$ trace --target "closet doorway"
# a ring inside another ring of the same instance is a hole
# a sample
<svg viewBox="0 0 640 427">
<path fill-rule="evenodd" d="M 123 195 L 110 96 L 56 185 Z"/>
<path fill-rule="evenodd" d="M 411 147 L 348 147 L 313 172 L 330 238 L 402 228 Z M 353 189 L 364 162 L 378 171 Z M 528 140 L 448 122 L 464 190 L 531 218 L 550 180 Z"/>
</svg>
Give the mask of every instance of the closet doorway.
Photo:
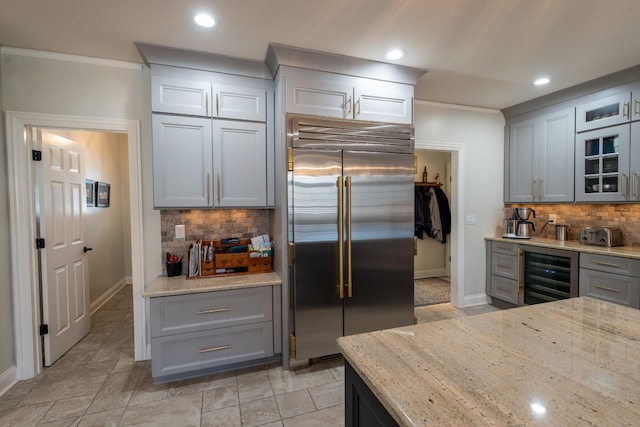
<svg viewBox="0 0 640 427">
<path fill-rule="evenodd" d="M 452 153 L 448 151 L 426 150 L 416 149 L 416 160 L 415 177 L 417 194 L 416 199 L 417 208 L 416 212 L 417 254 L 414 258 L 415 306 L 425 306 L 451 302 L 451 227 L 453 215 L 452 191 Z M 426 169 L 426 186 L 424 175 Z"/>
</svg>

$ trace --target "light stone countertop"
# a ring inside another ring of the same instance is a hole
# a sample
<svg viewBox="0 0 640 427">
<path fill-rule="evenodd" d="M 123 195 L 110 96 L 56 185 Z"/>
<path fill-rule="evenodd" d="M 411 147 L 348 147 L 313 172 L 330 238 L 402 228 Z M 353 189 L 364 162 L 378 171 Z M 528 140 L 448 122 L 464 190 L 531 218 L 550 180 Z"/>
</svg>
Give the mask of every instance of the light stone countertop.
<svg viewBox="0 0 640 427">
<path fill-rule="evenodd" d="M 586 297 L 581 297 L 465 317 L 338 338 L 338 345 L 344 356 L 400 426 L 452 425 L 537 425 L 560 426 L 593 425 L 638 425 L 640 418 L 640 310 Z"/>
<path fill-rule="evenodd" d="M 185 275 L 171 277 L 163 276 L 159 276 L 151 282 L 147 289 L 143 293 L 143 297 L 153 297 L 178 295 L 202 292 L 237 289 L 264 286 L 275 286 L 283 284 L 281 279 L 277 273 L 273 272 L 263 273 L 213 276 L 204 278 L 191 279 L 187 279 Z"/>
<path fill-rule="evenodd" d="M 629 258 L 640 259 L 640 247 L 634 246 L 625 246 L 609 247 L 590 245 L 580 244 L 578 240 L 559 241 L 554 239 L 537 237 L 532 237 L 529 239 L 519 239 L 499 237 L 485 237 L 485 240 L 498 241 L 524 245 L 570 250 L 585 253 L 616 256 Z"/>
</svg>

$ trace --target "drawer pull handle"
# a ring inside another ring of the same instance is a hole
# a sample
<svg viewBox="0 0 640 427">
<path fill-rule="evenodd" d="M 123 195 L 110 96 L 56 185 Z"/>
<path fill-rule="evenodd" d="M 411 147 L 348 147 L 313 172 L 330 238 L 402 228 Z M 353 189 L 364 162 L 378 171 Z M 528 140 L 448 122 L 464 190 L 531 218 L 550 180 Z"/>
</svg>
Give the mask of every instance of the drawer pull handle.
<svg viewBox="0 0 640 427">
<path fill-rule="evenodd" d="M 223 307 L 225 308 L 220 308 L 204 310 L 200 310 L 199 309 L 198 314 L 207 314 L 223 312 L 229 311 L 232 309 L 229 307 Z"/>
<path fill-rule="evenodd" d="M 593 261 L 593 264 L 601 265 L 604 266 L 617 268 L 621 268 L 620 265 L 619 265 L 612 263 L 597 261 Z"/>
<path fill-rule="evenodd" d="M 596 288 L 600 289 L 617 293 L 620 293 L 620 291 L 616 289 L 600 285 L 593 285 L 594 288 Z"/>
<path fill-rule="evenodd" d="M 499 264 L 498 262 L 497 267 L 504 269 L 510 269 L 511 267 L 511 265 Z"/>
<path fill-rule="evenodd" d="M 230 344 L 226 345 L 214 347 L 207 348 L 199 350 L 199 353 L 205 353 L 222 350 L 228 349 L 232 347 Z"/>
</svg>

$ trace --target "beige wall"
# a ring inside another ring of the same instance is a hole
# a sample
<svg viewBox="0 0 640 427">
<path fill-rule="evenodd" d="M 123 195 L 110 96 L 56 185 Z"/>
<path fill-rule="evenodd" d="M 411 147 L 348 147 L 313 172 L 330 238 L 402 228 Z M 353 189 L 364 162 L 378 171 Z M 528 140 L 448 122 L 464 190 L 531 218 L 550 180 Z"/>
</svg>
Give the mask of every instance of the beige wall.
<svg viewBox="0 0 640 427">
<path fill-rule="evenodd" d="M 14 353 L 12 293 L 11 288 L 11 280 L 9 228 L 9 215 L 7 179 L 7 169 L 5 135 L 4 114 L 0 114 L 0 235 L 4 236 L 0 241 L 0 375 L 6 371 L 15 364 Z M 3 102 L 2 79 L 2 64 L 0 61 L 0 107 Z"/>
<path fill-rule="evenodd" d="M 495 211 L 503 206 L 504 134 L 504 116 L 498 111 L 470 108 L 420 101 L 415 102 L 415 141 L 461 144 L 464 146 L 464 181 L 459 183 L 464 189 L 464 215 L 476 215 L 476 224 L 472 225 L 458 224 L 464 228 L 464 241 L 460 241 L 464 254 L 464 304 L 478 304 L 485 298 L 485 260 L 484 237 L 495 233 Z"/>
<path fill-rule="evenodd" d="M 114 286 L 131 276 L 131 262 L 130 258 L 131 236 L 125 232 L 131 228 L 124 225 L 131 222 L 128 207 L 129 194 L 128 179 L 128 163 L 126 134 L 124 140 L 121 134 L 100 132 L 53 130 L 51 132 L 82 144 L 85 148 L 85 161 L 86 179 L 110 183 L 110 204 L 109 208 L 95 207 L 88 207 L 86 211 L 87 227 L 87 245 L 94 249 L 88 253 L 89 266 L 90 298 L 92 303 L 105 294 Z M 127 271 L 125 263 L 130 267 Z M 127 252 L 130 257 L 126 259 Z"/>
<path fill-rule="evenodd" d="M 161 273 L 160 252 L 160 214 L 153 209 L 152 153 L 151 140 L 150 74 L 148 69 L 123 66 L 114 66 L 109 63 L 81 63 L 62 60 L 48 59 L 5 53 L 0 56 L 2 87 L 2 111 L 17 111 L 76 116 L 139 120 L 140 126 L 142 189 L 144 272 L 147 283 Z M 0 374 L 13 364 L 4 354 L 14 354 L 14 345 L 12 337 L 13 324 L 4 322 L 5 313 L 11 310 L 11 301 L 8 297 L 11 287 L 8 264 L 10 243 L 6 238 L 0 242 L 0 255 L 0 267 L 7 263 L 6 268 L 0 268 L 0 314 L 3 320 L 0 324 L 0 353 L 4 357 L 0 361 Z M 7 229 L 7 198 L 5 145 L 2 144 L 2 175 L 0 179 L 0 229 Z"/>
<path fill-rule="evenodd" d="M 448 275 L 446 262 L 447 252 L 447 245 L 425 235 L 423 239 L 418 239 L 418 254 L 414 258 L 414 272 L 416 278 L 441 276 Z M 444 182 L 446 163 L 452 159 L 450 153 L 422 150 L 416 150 L 417 160 L 417 173 L 415 177 L 415 181 L 422 181 L 422 174 L 426 165 L 428 176 L 427 180 L 431 182 L 435 181 L 436 174 L 440 175 L 439 181 Z M 447 236 L 448 243 L 450 236 Z"/>
</svg>

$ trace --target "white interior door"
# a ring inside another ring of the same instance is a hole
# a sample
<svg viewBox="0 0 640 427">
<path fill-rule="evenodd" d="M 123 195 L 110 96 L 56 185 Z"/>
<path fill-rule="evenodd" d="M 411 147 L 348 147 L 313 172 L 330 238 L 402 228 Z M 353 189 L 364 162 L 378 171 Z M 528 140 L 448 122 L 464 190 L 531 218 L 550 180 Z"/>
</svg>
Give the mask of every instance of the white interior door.
<svg viewBox="0 0 640 427">
<path fill-rule="evenodd" d="M 39 178 L 40 237 L 45 239 L 45 247 L 41 251 L 41 269 L 43 324 L 48 324 L 48 333 L 44 335 L 45 366 L 49 366 L 54 362 L 90 331 L 89 292 L 87 256 L 84 250 L 86 243 L 86 223 L 85 219 L 86 199 L 84 160 L 83 145 L 43 130 L 35 130 L 35 146 L 40 146 L 42 151 L 41 174 Z"/>
</svg>

